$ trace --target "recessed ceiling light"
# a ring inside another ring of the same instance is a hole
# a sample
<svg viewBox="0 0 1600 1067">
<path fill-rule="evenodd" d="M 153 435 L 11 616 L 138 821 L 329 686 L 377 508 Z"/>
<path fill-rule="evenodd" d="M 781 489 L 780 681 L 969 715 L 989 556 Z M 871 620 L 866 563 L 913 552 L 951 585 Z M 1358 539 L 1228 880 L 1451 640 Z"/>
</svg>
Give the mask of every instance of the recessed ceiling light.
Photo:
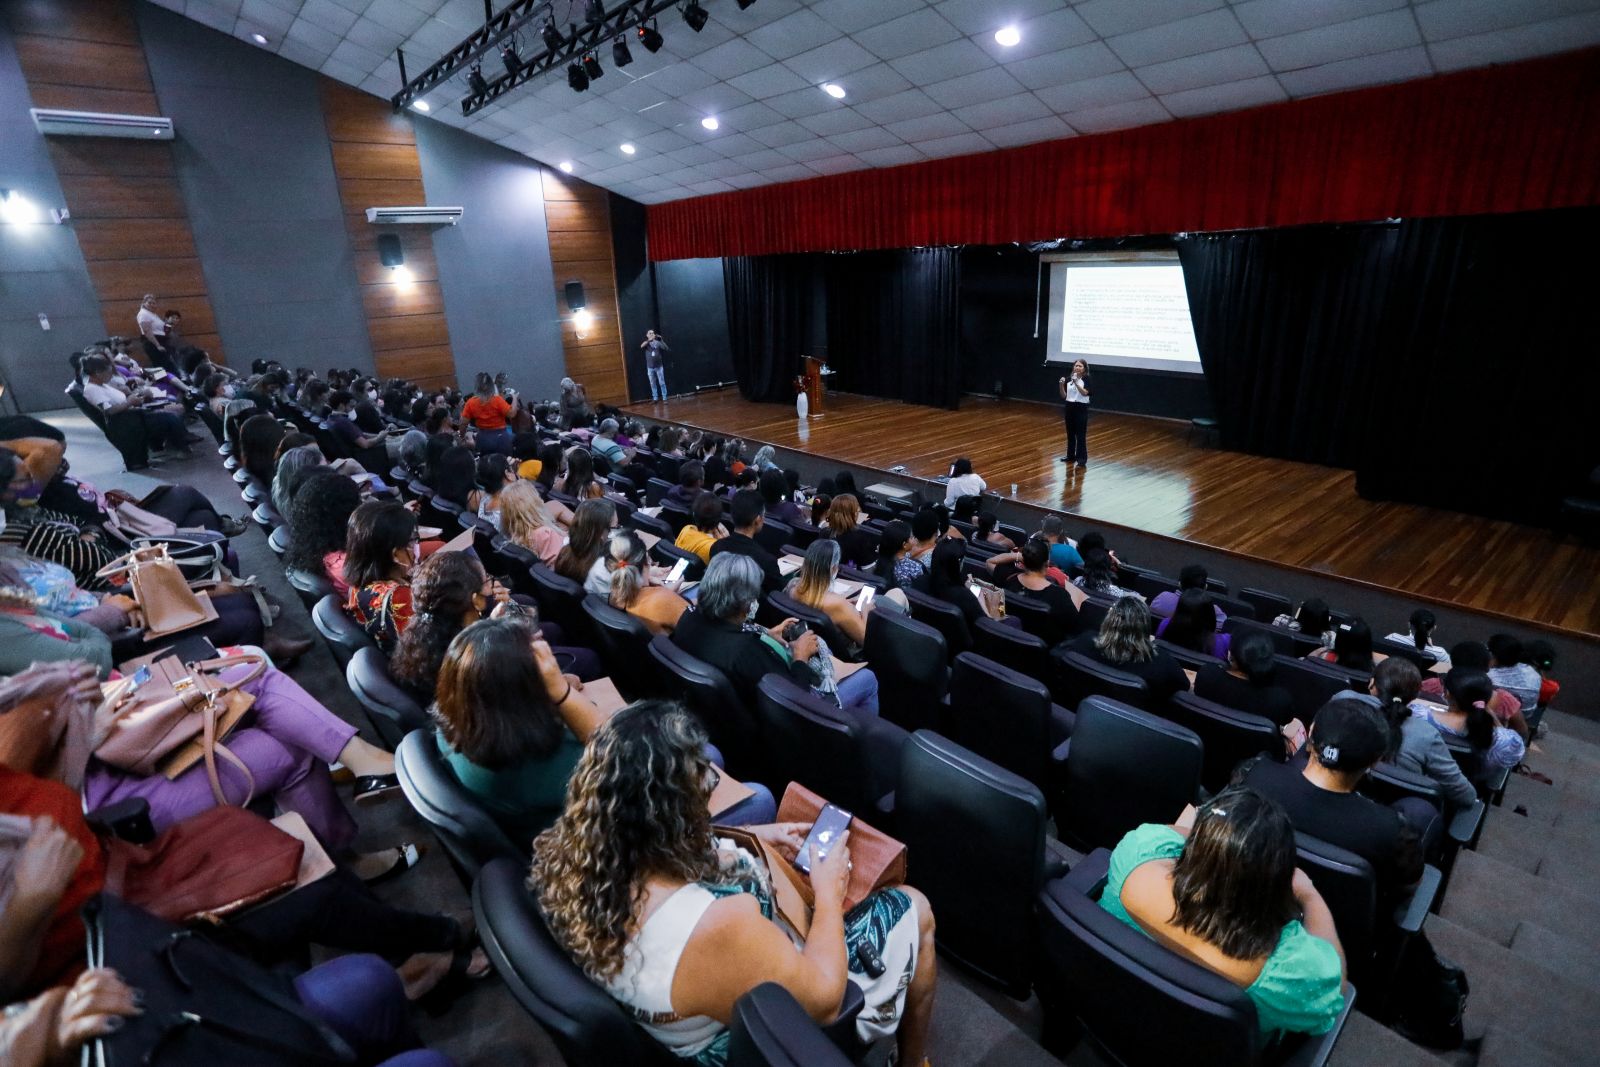
<svg viewBox="0 0 1600 1067">
<path fill-rule="evenodd" d="M 427 113 L 431 110 L 431 106 L 426 100 L 418 99 L 411 104 L 416 110 L 423 113 Z"/>
<path fill-rule="evenodd" d="M 825 83 L 821 87 L 824 92 L 835 99 L 845 99 L 846 93 L 844 88 L 834 83 Z"/>
<path fill-rule="evenodd" d="M 707 131 L 716 131 L 720 125 L 719 120 L 714 116 L 707 116 L 701 119 L 701 124 Z"/>
<path fill-rule="evenodd" d="M 1008 25 L 996 31 L 994 38 L 997 43 L 1004 47 L 1012 47 L 1020 43 L 1021 37 L 1019 29 L 1014 25 Z"/>
<path fill-rule="evenodd" d="M 624 154 L 631 155 L 635 154 L 636 150 L 635 146 L 630 143 L 624 143 L 619 146 L 621 150 Z"/>
<path fill-rule="evenodd" d="M 572 161 L 564 161 L 558 164 L 558 168 L 562 171 L 569 174 L 573 172 L 574 167 Z"/>
<path fill-rule="evenodd" d="M 268 40 L 266 36 L 258 32 L 251 34 L 251 39 L 259 45 L 264 45 L 268 44 Z"/>
</svg>

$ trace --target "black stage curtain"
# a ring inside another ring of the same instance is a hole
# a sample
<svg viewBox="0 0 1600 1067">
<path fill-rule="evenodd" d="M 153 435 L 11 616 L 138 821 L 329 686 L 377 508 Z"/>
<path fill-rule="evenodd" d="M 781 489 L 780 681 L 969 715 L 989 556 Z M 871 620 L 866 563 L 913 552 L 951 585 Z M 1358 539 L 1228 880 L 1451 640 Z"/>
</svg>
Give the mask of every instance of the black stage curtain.
<svg viewBox="0 0 1600 1067">
<path fill-rule="evenodd" d="M 1227 448 L 1354 469 L 1362 496 L 1419 503 L 1522 522 L 1549 523 L 1562 495 L 1573 490 L 1600 458 L 1600 422 L 1594 408 L 1600 389 L 1600 335 L 1592 310 L 1600 208 L 1522 214 L 1407 220 L 1395 223 L 1185 237 L 1178 241 L 1202 362 Z"/>
<path fill-rule="evenodd" d="M 806 255 L 729 257 L 724 260 L 724 282 L 732 360 L 741 393 L 748 400 L 766 402 L 793 402 L 799 357 L 815 347 L 817 257 Z"/>
<path fill-rule="evenodd" d="M 958 250 L 949 247 L 833 255 L 823 260 L 826 273 L 828 356 L 839 390 L 952 409 L 957 407 L 961 393 L 960 346 L 960 275 Z"/>
</svg>

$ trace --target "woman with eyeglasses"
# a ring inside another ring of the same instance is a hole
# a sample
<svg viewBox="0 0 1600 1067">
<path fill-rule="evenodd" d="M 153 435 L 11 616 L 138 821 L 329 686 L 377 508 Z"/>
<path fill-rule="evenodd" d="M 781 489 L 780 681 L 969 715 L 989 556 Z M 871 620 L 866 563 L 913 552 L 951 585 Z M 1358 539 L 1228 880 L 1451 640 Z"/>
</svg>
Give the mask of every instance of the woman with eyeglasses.
<svg viewBox="0 0 1600 1067">
<path fill-rule="evenodd" d="M 343 574 L 349 590 L 344 610 L 371 636 L 386 655 L 393 652 L 398 638 L 414 617 L 410 577 L 422 558 L 416 517 L 400 503 L 370 502 L 360 505 L 350 517 Z"/>
</svg>

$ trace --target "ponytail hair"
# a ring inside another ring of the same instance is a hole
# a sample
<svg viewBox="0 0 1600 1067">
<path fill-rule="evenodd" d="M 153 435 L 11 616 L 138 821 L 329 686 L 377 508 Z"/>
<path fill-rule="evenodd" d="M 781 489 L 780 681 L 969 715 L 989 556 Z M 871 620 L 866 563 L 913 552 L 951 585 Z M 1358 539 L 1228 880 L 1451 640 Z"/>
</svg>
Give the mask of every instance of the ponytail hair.
<svg viewBox="0 0 1600 1067">
<path fill-rule="evenodd" d="M 1373 674 L 1373 681 L 1383 714 L 1389 725 L 1389 744 L 1385 759 L 1392 758 L 1400 746 L 1402 724 L 1410 714 L 1409 705 L 1420 694 L 1421 682 L 1420 670 L 1413 661 L 1400 656 L 1390 656 L 1378 664 Z"/>
<path fill-rule="evenodd" d="M 645 585 L 644 568 L 647 564 L 647 553 L 643 542 L 632 529 L 619 529 L 612 534 L 606 547 L 607 566 L 610 571 L 610 585 L 609 602 L 613 607 L 626 611 L 634 605 Z"/>
<path fill-rule="evenodd" d="M 1432 644 L 1432 635 L 1437 623 L 1434 613 L 1425 608 L 1419 608 L 1412 613 L 1409 619 L 1409 624 L 1415 647 L 1419 653 L 1424 652 L 1427 646 Z"/>
<path fill-rule="evenodd" d="M 1446 674 L 1445 685 L 1454 708 L 1466 714 L 1468 740 L 1474 750 L 1483 751 L 1492 746 L 1496 722 L 1487 707 L 1494 694 L 1494 687 L 1487 674 L 1482 671 L 1454 668 Z"/>
</svg>

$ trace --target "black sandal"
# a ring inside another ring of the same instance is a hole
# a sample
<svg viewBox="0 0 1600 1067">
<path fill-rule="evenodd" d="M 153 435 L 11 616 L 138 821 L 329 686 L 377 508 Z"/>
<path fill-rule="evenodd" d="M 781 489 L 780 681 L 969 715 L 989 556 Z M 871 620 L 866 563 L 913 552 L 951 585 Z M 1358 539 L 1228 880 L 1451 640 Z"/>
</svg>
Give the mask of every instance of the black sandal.
<svg viewBox="0 0 1600 1067">
<path fill-rule="evenodd" d="M 395 863 L 378 875 L 364 880 L 367 887 L 375 886 L 393 879 L 417 866 L 425 852 L 424 847 L 410 841 L 391 849 L 399 855 Z"/>
<path fill-rule="evenodd" d="M 371 803 L 384 799 L 401 789 L 396 773 L 386 775 L 370 775 L 357 778 L 353 794 L 353 801 L 357 804 Z"/>
<path fill-rule="evenodd" d="M 420 998 L 415 1003 L 431 1016 L 438 1016 L 447 1011 L 460 996 L 473 986 L 487 979 L 495 973 L 491 962 L 482 973 L 475 975 L 469 973 L 473 955 L 478 947 L 474 936 L 469 943 L 453 950 L 449 969 L 436 985 Z"/>
</svg>

